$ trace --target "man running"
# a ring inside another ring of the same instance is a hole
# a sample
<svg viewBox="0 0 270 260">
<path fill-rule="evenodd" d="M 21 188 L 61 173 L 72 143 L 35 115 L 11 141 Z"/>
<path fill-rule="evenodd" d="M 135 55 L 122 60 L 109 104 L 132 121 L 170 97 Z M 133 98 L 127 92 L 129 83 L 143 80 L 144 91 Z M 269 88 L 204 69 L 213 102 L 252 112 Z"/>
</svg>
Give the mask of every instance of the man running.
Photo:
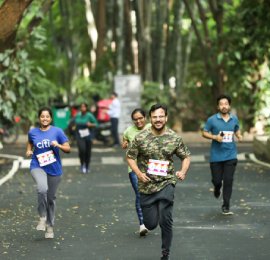
<svg viewBox="0 0 270 260">
<path fill-rule="evenodd" d="M 181 137 L 177 135 L 174 131 L 166 127 L 167 118 L 167 107 L 160 104 L 155 104 L 150 108 L 149 115 L 152 126 L 149 128 L 137 134 L 127 152 L 127 161 L 132 170 L 137 176 L 139 180 L 139 189 L 144 222 L 147 229 L 152 230 L 159 224 L 161 229 L 162 243 L 162 254 L 161 259 L 169 259 L 170 249 L 173 235 L 172 230 L 173 221 L 172 214 L 174 199 L 174 192 L 177 179 L 184 181 L 190 164 L 190 153 L 183 141 Z M 175 172 L 173 164 L 173 158 L 174 154 L 182 160 L 181 169 Z"/>
<path fill-rule="evenodd" d="M 214 186 L 214 196 L 218 199 L 221 195 L 221 188 L 223 188 L 223 195 L 222 214 L 227 215 L 232 215 L 233 213 L 230 209 L 230 201 L 232 193 L 233 179 L 235 170 L 237 163 L 237 150 L 234 138 L 235 135 L 240 142 L 243 139 L 239 129 L 239 123 L 238 118 L 230 113 L 231 97 L 226 95 L 220 95 L 217 99 L 217 105 L 218 113 L 209 117 L 203 129 L 202 136 L 212 140 L 210 156 L 210 166 L 212 177 L 212 182 Z"/>
</svg>

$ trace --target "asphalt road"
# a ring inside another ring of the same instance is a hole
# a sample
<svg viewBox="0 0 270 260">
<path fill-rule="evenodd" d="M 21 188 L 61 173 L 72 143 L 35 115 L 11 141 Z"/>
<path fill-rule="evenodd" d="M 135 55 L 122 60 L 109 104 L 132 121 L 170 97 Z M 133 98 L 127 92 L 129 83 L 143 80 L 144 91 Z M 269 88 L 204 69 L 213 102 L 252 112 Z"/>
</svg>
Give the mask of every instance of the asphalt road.
<svg viewBox="0 0 270 260">
<path fill-rule="evenodd" d="M 37 260 L 41 259 L 118 260 L 152 260 L 159 259 L 161 239 L 159 227 L 144 238 L 140 238 L 138 234 L 138 225 L 134 205 L 134 195 L 127 174 L 123 151 L 119 149 L 105 149 L 97 147 L 93 150 L 92 171 L 89 175 L 80 175 L 78 166 L 65 166 L 63 179 L 58 192 L 55 234 L 55 239 L 49 240 L 44 238 L 44 232 L 34 230 L 38 219 L 36 211 L 36 195 L 34 183 L 27 168 L 20 169 L 11 180 L 0 186 L 0 259 L 18 259 Z M 270 195 L 269 187 L 270 179 L 269 168 L 257 164 L 247 159 L 241 159 L 236 170 L 233 195 L 231 203 L 234 216 L 223 216 L 220 211 L 222 201 L 214 198 L 211 189 L 209 166 L 207 160 L 196 160 L 196 156 L 208 154 L 208 147 L 204 144 L 190 144 L 189 146 L 195 158 L 192 163 L 187 179 L 176 186 L 174 210 L 174 235 L 171 256 L 171 260 L 183 260 L 204 259 L 209 260 L 226 259 L 270 259 Z M 6 147 L 6 153 L 24 155 L 24 147 Z M 251 145 L 247 143 L 240 146 L 240 153 L 247 153 L 252 151 Z M 62 156 L 72 163 L 72 159 L 77 157 L 76 148 L 72 153 Z"/>
</svg>

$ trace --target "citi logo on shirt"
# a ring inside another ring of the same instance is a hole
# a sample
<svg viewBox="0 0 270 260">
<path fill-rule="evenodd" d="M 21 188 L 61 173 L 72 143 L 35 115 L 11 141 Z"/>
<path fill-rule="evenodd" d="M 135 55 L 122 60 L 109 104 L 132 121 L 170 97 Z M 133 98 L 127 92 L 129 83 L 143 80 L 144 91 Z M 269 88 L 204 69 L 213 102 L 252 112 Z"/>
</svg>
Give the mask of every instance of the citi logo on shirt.
<svg viewBox="0 0 270 260">
<path fill-rule="evenodd" d="M 50 143 L 51 143 L 49 139 L 46 139 L 42 140 L 43 141 L 37 143 L 37 147 L 41 149 L 44 148 L 49 148 L 50 147 Z"/>
</svg>

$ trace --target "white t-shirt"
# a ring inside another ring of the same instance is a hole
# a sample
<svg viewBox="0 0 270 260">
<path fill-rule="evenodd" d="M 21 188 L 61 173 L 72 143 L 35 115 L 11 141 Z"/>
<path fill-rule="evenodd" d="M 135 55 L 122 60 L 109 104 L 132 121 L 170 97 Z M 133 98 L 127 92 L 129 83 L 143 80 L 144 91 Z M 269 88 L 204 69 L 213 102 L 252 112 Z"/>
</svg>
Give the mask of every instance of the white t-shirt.
<svg viewBox="0 0 270 260">
<path fill-rule="evenodd" d="M 119 118 L 120 116 L 121 109 L 121 105 L 119 99 L 117 98 L 115 98 L 112 102 L 109 108 L 109 109 L 108 113 L 111 118 Z"/>
</svg>

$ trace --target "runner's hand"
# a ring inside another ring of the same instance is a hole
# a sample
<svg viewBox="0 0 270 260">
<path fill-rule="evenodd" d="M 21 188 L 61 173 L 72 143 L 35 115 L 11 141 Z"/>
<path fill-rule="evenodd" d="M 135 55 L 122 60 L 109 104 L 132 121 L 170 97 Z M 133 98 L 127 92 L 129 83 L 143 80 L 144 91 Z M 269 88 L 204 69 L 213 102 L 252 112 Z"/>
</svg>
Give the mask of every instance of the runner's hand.
<svg viewBox="0 0 270 260">
<path fill-rule="evenodd" d="M 220 143 L 223 141 L 223 135 L 221 135 L 221 131 L 218 135 L 213 135 L 213 140 L 214 140 Z"/>
<path fill-rule="evenodd" d="M 26 156 L 29 157 L 33 155 L 33 151 L 32 150 L 28 150 L 27 152 L 26 150 Z"/>
<path fill-rule="evenodd" d="M 183 180 L 185 179 L 186 175 L 187 174 L 181 171 L 177 171 L 176 174 L 177 178 L 182 181 Z"/>
<path fill-rule="evenodd" d="M 128 140 L 127 142 L 126 140 L 122 142 L 122 148 L 125 149 L 128 147 Z"/>
<path fill-rule="evenodd" d="M 59 147 L 59 143 L 57 141 L 53 141 L 52 140 L 51 145 L 55 147 Z"/>
<path fill-rule="evenodd" d="M 139 180 L 143 182 L 144 183 L 146 183 L 150 181 L 151 179 L 147 176 L 145 174 L 141 173 L 140 175 L 137 175 Z"/>
</svg>

